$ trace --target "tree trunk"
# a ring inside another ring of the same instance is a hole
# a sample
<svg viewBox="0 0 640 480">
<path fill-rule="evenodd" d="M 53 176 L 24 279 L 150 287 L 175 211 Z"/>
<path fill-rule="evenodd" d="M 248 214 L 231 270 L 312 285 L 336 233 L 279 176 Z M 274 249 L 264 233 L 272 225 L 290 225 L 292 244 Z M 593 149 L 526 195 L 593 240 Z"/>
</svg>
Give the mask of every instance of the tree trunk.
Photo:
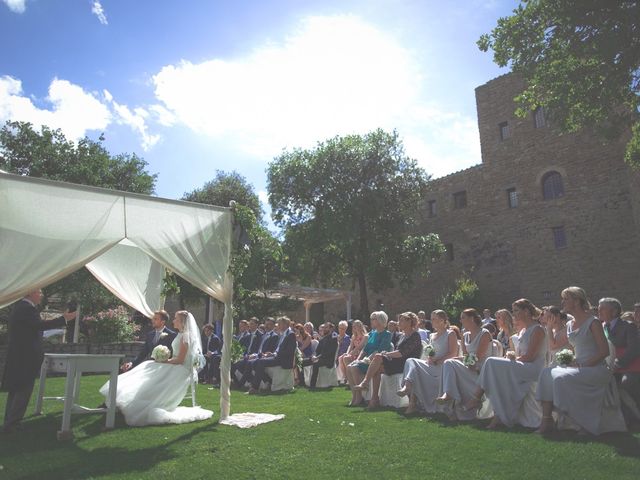
<svg viewBox="0 0 640 480">
<path fill-rule="evenodd" d="M 360 298 L 360 302 L 361 318 L 362 322 L 369 326 L 369 318 L 370 314 L 369 307 L 367 290 L 366 279 L 364 272 L 358 272 L 358 279 Z"/>
</svg>

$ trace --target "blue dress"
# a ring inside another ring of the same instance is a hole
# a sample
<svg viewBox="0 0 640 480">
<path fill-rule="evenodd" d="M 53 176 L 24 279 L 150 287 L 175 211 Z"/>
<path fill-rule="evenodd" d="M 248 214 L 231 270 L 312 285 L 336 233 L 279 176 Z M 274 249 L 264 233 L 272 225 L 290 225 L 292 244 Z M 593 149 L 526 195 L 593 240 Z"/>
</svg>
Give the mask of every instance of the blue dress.
<svg viewBox="0 0 640 480">
<path fill-rule="evenodd" d="M 374 330 L 369 333 L 368 341 L 363 350 L 363 358 L 379 352 L 385 351 L 389 352 L 393 350 L 391 339 L 392 339 L 392 334 L 387 330 L 380 332 Z M 356 361 L 350 364 L 356 366 L 364 373 L 366 373 L 369 363 L 361 361 Z"/>
</svg>

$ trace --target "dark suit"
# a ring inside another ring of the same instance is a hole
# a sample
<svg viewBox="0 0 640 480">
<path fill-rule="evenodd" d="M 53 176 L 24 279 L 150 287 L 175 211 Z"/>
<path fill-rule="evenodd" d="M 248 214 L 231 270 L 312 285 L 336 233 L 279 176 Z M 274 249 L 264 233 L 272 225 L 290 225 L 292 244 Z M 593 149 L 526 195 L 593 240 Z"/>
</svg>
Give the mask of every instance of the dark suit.
<svg viewBox="0 0 640 480">
<path fill-rule="evenodd" d="M 152 351 L 156 346 L 161 345 L 167 346 L 172 351 L 171 345 L 176 336 L 176 333 L 165 326 L 160 334 L 161 338 L 156 342 L 155 338 L 156 336 L 156 331 L 155 329 L 147 333 L 145 340 L 145 344 L 143 349 L 132 363 L 132 368 L 135 367 L 144 361 L 150 359 Z"/>
<path fill-rule="evenodd" d="M 20 422 L 24 416 L 33 388 L 35 379 L 39 376 L 40 370 L 44 356 L 42 345 L 42 331 L 62 327 L 66 324 L 63 316 L 51 321 L 42 321 L 37 308 L 24 299 L 15 304 L 8 321 L 8 349 L 1 390 L 8 392 L 4 421 L 4 428 L 8 430 Z"/>
<path fill-rule="evenodd" d="M 321 338 L 316 348 L 315 355 L 318 361 L 314 362 L 311 358 L 303 360 L 303 366 L 312 366 L 312 375 L 310 380 L 308 386 L 312 388 L 316 387 L 318 372 L 320 367 L 324 367 L 331 368 L 335 367 L 335 358 L 338 345 L 338 340 L 336 334 L 330 334 Z"/>
<path fill-rule="evenodd" d="M 640 341 L 638 329 L 635 324 L 622 320 L 618 317 L 613 328 L 608 327 L 610 324 L 605 323 L 604 327 L 610 341 L 617 348 L 625 348 L 624 354 L 621 357 L 616 359 L 616 365 L 621 368 L 627 368 L 634 360 L 640 356 Z M 640 374 L 636 373 L 616 373 L 615 376 L 621 388 L 627 390 L 637 402 L 640 394 Z"/>
<path fill-rule="evenodd" d="M 244 348 L 245 357 L 237 362 L 236 362 L 231 365 L 231 379 L 237 379 L 236 372 L 239 371 L 245 376 L 245 371 L 247 364 L 247 356 L 257 354 L 262 342 L 262 333 L 260 330 L 256 330 L 253 335 L 249 331 L 247 334 L 240 338 L 239 342 Z M 240 386 L 244 386 L 244 382 L 240 381 Z"/>
<path fill-rule="evenodd" d="M 292 369 L 295 357 L 295 351 L 297 347 L 297 343 L 295 333 L 289 328 L 283 333 L 283 337 L 280 339 L 273 356 L 258 359 L 254 364 L 253 371 L 252 387 L 257 390 L 264 379 L 265 381 L 268 377 L 265 371 L 267 367 L 279 366 L 285 369 Z"/>
<path fill-rule="evenodd" d="M 206 361 L 206 365 L 201 374 L 201 379 L 205 381 L 212 381 L 213 378 L 220 379 L 220 366 L 222 342 L 220 340 L 214 333 L 210 337 L 202 336 L 202 350 L 205 355 Z M 211 356 L 206 355 L 211 352 Z"/>
<path fill-rule="evenodd" d="M 252 372 L 256 362 L 263 356 L 263 353 L 273 353 L 277 348 L 279 341 L 279 336 L 274 330 L 264 333 L 261 338 L 256 358 L 250 359 L 246 358 L 234 364 L 232 378 L 235 378 L 235 371 L 238 370 L 242 373 L 242 376 L 238 383 L 241 387 L 245 385 L 246 382 L 252 382 Z"/>
</svg>

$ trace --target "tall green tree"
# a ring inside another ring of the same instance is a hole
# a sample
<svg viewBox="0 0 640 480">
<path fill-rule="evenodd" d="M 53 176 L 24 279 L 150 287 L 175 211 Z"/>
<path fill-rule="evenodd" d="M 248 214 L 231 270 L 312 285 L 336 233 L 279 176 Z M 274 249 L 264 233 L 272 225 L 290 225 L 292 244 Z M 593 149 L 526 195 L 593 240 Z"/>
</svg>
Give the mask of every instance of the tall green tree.
<svg viewBox="0 0 640 480">
<path fill-rule="evenodd" d="M 217 171 L 214 178 L 195 190 L 184 195 L 182 199 L 211 205 L 228 206 L 232 200 L 236 202 L 235 212 L 236 226 L 236 252 L 234 256 L 234 290 L 234 307 L 238 316 L 270 314 L 277 305 L 267 301 L 257 293 L 275 285 L 281 280 L 284 274 L 283 269 L 282 247 L 279 241 L 264 225 L 262 206 L 253 186 L 243 176 L 236 172 Z M 177 280 L 182 300 L 187 303 L 201 297 L 201 293 L 182 280 Z"/>
<path fill-rule="evenodd" d="M 542 106 L 554 125 L 562 131 L 571 133 L 588 126 L 599 132 L 607 139 L 614 139 L 630 129 L 632 134 L 627 146 L 625 158 L 630 165 L 640 168 L 640 2 L 625 0 L 523 0 L 511 16 L 500 18 L 495 29 L 489 34 L 482 35 L 477 43 L 482 51 L 493 50 L 494 62 L 500 66 L 508 66 L 527 80 L 527 88 L 516 99 L 519 105 L 517 115 L 524 116 L 537 107 Z"/>
<path fill-rule="evenodd" d="M 69 141 L 60 130 L 53 130 L 45 126 L 38 131 L 29 122 L 5 122 L 0 131 L 0 169 L 12 173 L 55 180 L 145 194 L 153 194 L 157 176 L 146 171 L 147 163 L 135 154 L 127 154 L 111 155 L 103 145 L 104 138 L 101 136 L 97 142 L 85 137 L 77 142 Z M 115 305 L 120 302 L 112 295 L 85 269 L 80 269 L 67 277 L 45 288 L 47 298 L 56 293 L 64 300 L 73 296 L 80 300 L 86 313 L 93 313 Z"/>
<path fill-rule="evenodd" d="M 369 312 L 368 287 L 377 290 L 392 286 L 396 280 L 409 284 L 416 274 L 427 274 L 429 263 L 444 251 L 436 234 L 416 235 L 422 197 L 428 184 L 429 177 L 416 161 L 406 156 L 397 133 L 377 130 L 367 134 L 336 137 L 320 143 L 313 149 L 284 152 L 270 163 L 268 170 L 269 198 L 275 222 L 285 230 L 285 248 L 290 272 L 303 282 L 322 286 L 341 285 L 349 281 L 359 286 L 361 315 L 367 319 Z"/>
</svg>

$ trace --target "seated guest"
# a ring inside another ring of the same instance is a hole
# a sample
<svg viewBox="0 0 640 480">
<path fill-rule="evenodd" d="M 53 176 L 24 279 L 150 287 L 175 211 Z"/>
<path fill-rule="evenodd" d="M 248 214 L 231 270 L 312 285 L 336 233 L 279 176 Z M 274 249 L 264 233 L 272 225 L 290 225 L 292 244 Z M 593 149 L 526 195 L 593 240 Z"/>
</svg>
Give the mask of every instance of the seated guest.
<svg viewBox="0 0 640 480">
<path fill-rule="evenodd" d="M 417 330 L 418 324 L 418 318 L 416 314 L 412 312 L 406 312 L 400 315 L 399 322 L 399 326 L 403 333 L 403 336 L 398 345 L 397 349 L 390 352 L 383 351 L 374 355 L 371 360 L 369 367 L 363 380 L 353 388 L 366 391 L 369 387 L 369 382 L 373 380 L 372 384 L 371 399 L 369 403 L 369 410 L 379 406 L 379 397 L 378 393 L 382 374 L 392 375 L 402 373 L 406 361 L 410 358 L 420 358 L 423 349 L 422 342 L 420 335 Z"/>
<path fill-rule="evenodd" d="M 338 357 L 338 367 L 341 371 L 342 376 L 347 384 L 347 366 L 358 358 L 361 352 L 368 340 L 368 336 L 364 324 L 359 320 L 352 321 L 352 332 L 350 344 L 346 353 Z"/>
<path fill-rule="evenodd" d="M 301 324 L 294 324 L 294 330 L 296 337 L 297 343 L 297 347 L 301 352 L 304 359 L 312 358 L 311 357 L 313 353 L 313 348 L 312 343 L 313 337 L 309 334 L 307 329 Z"/>
<path fill-rule="evenodd" d="M 538 383 L 537 397 L 542 402 L 543 416 L 538 433 L 547 433 L 555 429 L 552 414 L 553 408 L 566 415 L 584 431 L 596 435 L 611 431 L 626 431 L 626 426 L 620 410 L 615 380 L 605 361 L 609 354 L 609 348 L 602 325 L 591 313 L 591 306 L 584 290 L 578 287 L 569 287 L 562 291 L 562 309 L 573 316 L 573 320 L 567 321 L 567 336 L 575 352 L 575 359 L 570 366 L 549 367 L 542 371 Z"/>
<path fill-rule="evenodd" d="M 392 336 L 392 344 L 395 348 L 397 345 L 402 335 L 400 331 L 398 326 L 398 322 L 391 319 L 388 323 L 388 330 L 391 332 Z"/>
<path fill-rule="evenodd" d="M 492 323 L 488 323 L 484 325 L 483 324 L 483 328 L 487 330 L 491 335 L 492 339 L 495 338 L 496 338 L 498 331 L 496 326 Z"/>
<path fill-rule="evenodd" d="M 370 315 L 370 319 L 372 330 L 369 334 L 367 342 L 357 359 L 347 366 L 347 379 L 352 391 L 352 399 L 348 406 L 357 406 L 363 403 L 362 393 L 360 389 L 356 389 L 355 386 L 359 385 L 364 377 L 374 354 L 379 352 L 392 350 L 391 338 L 391 334 L 386 328 L 388 320 L 387 314 L 383 311 L 375 311 Z"/>
<path fill-rule="evenodd" d="M 425 311 L 420 310 L 418 313 L 419 321 L 420 326 L 421 324 L 421 328 L 425 329 L 432 333 L 433 329 L 433 326 L 431 321 L 427 316 Z"/>
<path fill-rule="evenodd" d="M 251 382 L 253 368 L 256 361 L 261 358 L 266 354 L 273 353 L 277 347 L 279 338 L 278 333 L 274 330 L 275 326 L 275 320 L 271 317 L 267 317 L 265 320 L 265 333 L 262 335 L 257 353 L 249 355 L 243 360 L 244 362 L 243 366 L 239 366 L 242 376 L 238 383 L 240 386 L 244 386 L 246 382 Z"/>
<path fill-rule="evenodd" d="M 427 329 L 428 323 L 430 324 L 426 318 L 426 313 L 423 319 L 419 321 L 417 328 L 419 334 L 421 338 L 421 341 L 426 342 L 428 342 L 430 337 L 431 331 L 428 327 Z"/>
<path fill-rule="evenodd" d="M 259 321 L 256 317 L 252 317 L 248 322 L 248 326 L 246 331 L 239 341 L 244 350 L 244 357 L 231 365 L 231 378 L 237 381 L 237 372 L 243 373 L 247 364 L 247 357 L 257 353 L 261 342 L 262 334 L 258 329 L 258 325 Z M 243 383 L 238 386 L 242 387 Z"/>
<path fill-rule="evenodd" d="M 404 414 L 408 415 L 418 411 L 418 404 L 424 412 L 432 414 L 437 412 L 435 401 L 440 391 L 442 364 L 448 359 L 458 357 L 458 340 L 455 332 L 450 327 L 447 314 L 441 310 L 434 310 L 431 315 L 431 322 L 434 332 L 431 336 L 431 347 L 434 353 L 423 360 L 415 358 L 408 358 L 404 367 L 404 377 L 403 388 L 396 393 L 400 396 L 409 396 L 409 405 Z"/>
<path fill-rule="evenodd" d="M 491 317 L 492 313 L 491 310 L 487 308 L 486 307 L 483 311 L 483 315 L 482 324 L 483 327 L 486 327 L 486 325 L 491 324 L 496 325 L 496 319 Z"/>
<path fill-rule="evenodd" d="M 248 321 L 246 320 L 240 320 L 238 324 L 238 331 L 236 335 L 234 336 L 236 340 L 240 341 L 243 338 L 248 334 Z"/>
<path fill-rule="evenodd" d="M 510 343 L 511 338 L 514 334 L 513 318 L 510 312 L 505 309 L 500 309 L 495 313 L 496 324 L 499 330 L 496 339 L 501 343 L 504 352 L 514 349 Z"/>
<path fill-rule="evenodd" d="M 295 334 L 290 328 L 290 319 L 284 316 L 277 319 L 276 326 L 280 336 L 274 352 L 267 352 L 263 353 L 261 358 L 257 359 L 253 365 L 253 370 L 251 382 L 251 387 L 246 394 L 257 394 L 262 381 L 271 381 L 265 371 L 266 367 L 273 367 L 278 366 L 284 369 L 289 369 L 293 368 L 295 358 L 296 342 Z"/>
<path fill-rule="evenodd" d="M 561 350 L 566 349 L 571 349 L 567 336 L 567 331 L 566 327 L 567 315 L 555 306 L 548 306 L 543 309 L 543 316 L 540 323 L 545 327 L 547 335 L 548 347 L 547 363 L 551 366 L 556 366 L 555 354 Z"/>
<path fill-rule="evenodd" d="M 461 313 L 460 318 L 464 331 L 463 340 L 461 345 L 463 356 L 446 360 L 443 365 L 442 372 L 442 394 L 435 400 L 441 404 L 448 404 L 454 407 L 449 419 L 470 420 L 475 418 L 475 412 L 463 410 L 463 404 L 470 399 L 475 391 L 479 373 L 485 360 L 491 355 L 491 344 L 492 340 L 490 332 L 482 327 L 482 320 L 478 312 L 472 308 L 467 308 Z"/>
<path fill-rule="evenodd" d="M 319 335 L 316 331 L 313 324 L 310 322 L 306 322 L 304 325 L 304 329 L 313 341 L 313 339 L 319 339 Z"/>
<path fill-rule="evenodd" d="M 303 366 L 312 366 L 312 373 L 311 378 L 307 384 L 312 389 L 316 387 L 318 372 L 320 367 L 335 368 L 336 353 L 338 346 L 338 342 L 333 330 L 334 327 L 332 323 L 328 322 L 320 326 L 319 332 L 322 336 L 318 344 L 314 355 L 309 359 L 303 360 Z"/>
<path fill-rule="evenodd" d="M 202 382 L 207 383 L 215 384 L 220 382 L 220 365 L 222 344 L 218 336 L 214 334 L 214 330 L 212 324 L 207 324 L 203 326 L 202 345 L 202 351 L 206 359 L 206 365 L 200 373 L 199 375 Z"/>
<path fill-rule="evenodd" d="M 350 335 L 347 334 L 348 323 L 344 319 L 338 323 L 338 334 L 337 338 L 338 344 L 338 350 L 337 352 L 338 358 L 343 355 L 348 351 L 350 344 L 351 340 Z"/>
<path fill-rule="evenodd" d="M 614 361 L 614 376 L 619 386 L 630 395 L 632 400 L 623 410 L 629 419 L 638 414 L 638 407 L 633 403 L 640 399 L 640 369 L 636 360 L 640 357 L 640 339 L 638 335 L 638 330 L 635 324 L 621 319 L 622 305 L 616 298 L 603 298 L 599 301 L 598 314 L 599 320 L 603 322 L 604 331 L 607 338 L 614 346 L 616 351 L 616 357 Z"/>
<path fill-rule="evenodd" d="M 495 429 L 502 425 L 510 427 L 517 423 L 527 422 L 523 426 L 532 428 L 538 426 L 540 419 L 540 411 L 527 412 L 520 417 L 521 407 L 526 397 L 530 392 L 533 384 L 537 382 L 540 372 L 546 365 L 547 344 L 545 330 L 537 320 L 543 312 L 527 299 L 520 299 L 513 303 L 512 307 L 515 318 L 516 329 L 521 332 L 516 351 L 507 351 L 507 358 L 494 357 L 486 359 L 481 371 L 477 388 L 473 396 L 465 405 L 468 410 L 476 410 L 481 406 L 483 393 L 489 398 L 495 415 L 487 429 Z"/>
</svg>

